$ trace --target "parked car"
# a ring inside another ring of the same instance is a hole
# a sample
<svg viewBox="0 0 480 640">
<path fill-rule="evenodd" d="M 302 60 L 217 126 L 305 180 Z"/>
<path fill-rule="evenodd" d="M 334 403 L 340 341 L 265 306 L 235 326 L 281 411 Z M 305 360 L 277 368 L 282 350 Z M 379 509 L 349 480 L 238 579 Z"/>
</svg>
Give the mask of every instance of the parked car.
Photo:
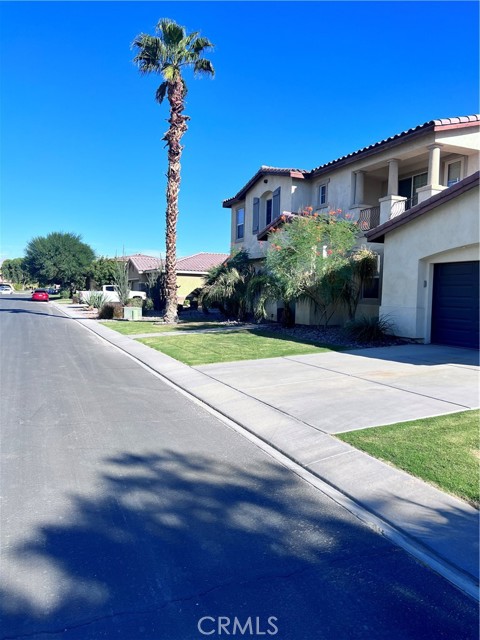
<svg viewBox="0 0 480 640">
<path fill-rule="evenodd" d="M 32 301 L 43 301 L 48 302 L 49 300 L 49 295 L 46 289 L 35 289 L 32 295 Z"/>
<path fill-rule="evenodd" d="M 0 294 L 10 294 L 14 293 L 14 289 L 13 289 L 12 285 L 3 283 L 5 284 L 0 284 Z"/>
<path fill-rule="evenodd" d="M 119 302 L 119 297 L 115 290 L 115 285 L 103 285 L 101 290 L 105 297 L 105 302 Z M 129 299 L 133 299 L 138 298 L 142 300 L 146 300 L 146 292 L 134 290 L 130 290 L 129 295 Z M 88 302 L 90 296 L 92 292 L 90 291 L 81 291 L 77 294 L 80 302 Z"/>
</svg>

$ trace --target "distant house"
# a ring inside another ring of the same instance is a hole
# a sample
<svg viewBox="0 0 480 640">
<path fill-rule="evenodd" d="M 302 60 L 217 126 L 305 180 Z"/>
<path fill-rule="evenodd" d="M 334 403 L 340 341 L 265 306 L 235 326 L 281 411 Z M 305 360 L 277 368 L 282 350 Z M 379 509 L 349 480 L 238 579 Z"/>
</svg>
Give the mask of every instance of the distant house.
<svg viewBox="0 0 480 640">
<path fill-rule="evenodd" d="M 359 230 L 358 246 L 365 245 L 378 253 L 380 269 L 376 284 L 364 290 L 358 309 L 358 315 L 388 315 L 395 324 L 397 334 L 425 342 L 435 341 L 449 344 L 478 345 L 478 314 L 479 220 L 478 181 L 480 138 L 480 114 L 430 121 L 310 170 L 262 166 L 236 194 L 222 203 L 231 211 L 231 243 L 237 249 L 246 248 L 254 261 L 261 261 L 266 253 L 270 229 L 281 224 L 282 216 L 295 216 L 307 206 L 319 213 L 339 209 L 357 222 Z M 296 322 L 300 324 L 316 324 L 318 317 L 312 305 L 296 304 Z M 278 309 L 272 309 L 271 317 L 276 319 Z M 474 321 L 465 321 L 465 315 Z"/>
<path fill-rule="evenodd" d="M 203 285 L 205 276 L 211 268 L 220 264 L 228 258 L 228 254 L 202 252 L 186 257 L 177 259 L 177 292 L 179 304 L 182 304 L 187 296 L 193 291 Z M 148 281 L 148 275 L 157 270 L 163 271 L 164 265 L 161 259 L 141 254 L 136 254 L 124 257 L 128 262 L 128 270 L 130 286 L 132 290 L 146 290 Z"/>
</svg>

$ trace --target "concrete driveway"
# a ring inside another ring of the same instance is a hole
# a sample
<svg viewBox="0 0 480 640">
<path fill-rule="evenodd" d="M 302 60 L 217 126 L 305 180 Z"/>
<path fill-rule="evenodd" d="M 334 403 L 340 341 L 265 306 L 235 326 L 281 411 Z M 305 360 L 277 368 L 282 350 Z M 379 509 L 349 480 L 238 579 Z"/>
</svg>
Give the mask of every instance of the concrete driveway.
<svg viewBox="0 0 480 640">
<path fill-rule="evenodd" d="M 473 350 L 435 345 L 403 345 L 392 347 L 305 355 L 280 358 L 198 366 L 197 370 L 245 394 L 300 420 L 325 433 L 336 433 L 450 413 L 479 407 L 479 353 Z"/>
</svg>

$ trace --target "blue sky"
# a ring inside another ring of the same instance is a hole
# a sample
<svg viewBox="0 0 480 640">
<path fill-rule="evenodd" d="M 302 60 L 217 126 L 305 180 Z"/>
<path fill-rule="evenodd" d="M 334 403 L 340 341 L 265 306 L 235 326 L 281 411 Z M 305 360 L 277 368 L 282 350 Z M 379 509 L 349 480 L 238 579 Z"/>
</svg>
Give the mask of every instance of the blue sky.
<svg viewBox="0 0 480 640">
<path fill-rule="evenodd" d="M 216 68 L 215 80 L 186 78 L 189 88 L 186 112 L 191 118 L 184 142 L 177 253 L 181 257 L 201 251 L 229 252 L 230 216 L 221 201 L 234 195 L 262 165 L 309 169 L 431 119 L 478 113 L 479 90 L 478 81 L 478 2 L 260 2 L 1 2 L 1 257 L 20 257 L 30 238 L 57 230 L 79 233 L 98 255 L 141 253 L 156 255 L 164 251 L 166 150 L 161 139 L 167 128 L 168 104 L 160 106 L 153 100 L 160 76 L 141 77 L 132 62 L 131 42 L 139 32 L 152 33 L 159 18 L 170 17 L 191 31 L 198 30 L 216 45 L 209 57 Z"/>
</svg>

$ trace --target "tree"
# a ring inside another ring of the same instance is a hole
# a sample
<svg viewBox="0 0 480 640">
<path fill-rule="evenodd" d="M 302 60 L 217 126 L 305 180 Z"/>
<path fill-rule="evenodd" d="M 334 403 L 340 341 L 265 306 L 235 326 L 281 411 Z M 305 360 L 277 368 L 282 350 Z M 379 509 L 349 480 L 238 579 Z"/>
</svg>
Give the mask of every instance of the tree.
<svg viewBox="0 0 480 640">
<path fill-rule="evenodd" d="M 91 265 L 88 273 L 88 277 L 93 285 L 97 287 L 101 287 L 104 285 L 111 284 L 114 280 L 116 269 L 116 263 L 115 259 L 101 256 L 94 260 Z M 88 288 L 92 288 L 90 285 Z"/>
<path fill-rule="evenodd" d="M 5 259 L 2 264 L 2 275 L 4 279 L 16 284 L 24 285 L 30 281 L 30 275 L 26 266 L 24 258 L 16 258 L 14 259 Z"/>
<path fill-rule="evenodd" d="M 327 214 L 312 213 L 312 208 L 308 207 L 298 216 L 284 220 L 285 225 L 272 231 L 269 236 L 270 244 L 266 257 L 265 282 L 256 282 L 258 299 L 261 304 L 257 313 L 264 313 L 264 306 L 266 299 L 282 299 L 287 310 L 295 300 L 310 299 L 320 311 L 325 326 L 339 304 L 346 304 L 351 318 L 357 306 L 363 282 L 374 274 L 376 259 L 370 251 L 366 254 L 353 251 L 358 235 L 357 225 L 349 219 L 349 214 L 343 216 L 341 210 L 331 211 Z"/>
<path fill-rule="evenodd" d="M 170 107 L 169 128 L 163 139 L 168 147 L 168 161 L 167 182 L 165 278 L 166 297 L 165 322 L 177 322 L 176 247 L 176 233 L 178 214 L 178 197 L 180 185 L 180 162 L 182 150 L 181 139 L 187 130 L 188 116 L 183 114 L 187 89 L 182 73 L 185 68 L 192 68 L 195 75 L 200 74 L 214 75 L 214 68 L 210 61 L 202 56 L 205 50 L 213 47 L 212 43 L 197 32 L 187 34 L 185 28 L 168 19 L 161 19 L 156 26 L 156 35 L 141 34 L 135 38 L 132 46 L 138 51 L 133 60 L 142 74 L 156 73 L 162 76 L 163 80 L 156 92 L 156 100 L 161 104 L 166 96 Z"/>
<path fill-rule="evenodd" d="M 72 233 L 54 232 L 44 237 L 35 237 L 28 243 L 26 252 L 25 263 L 32 278 L 42 284 L 60 284 L 62 288 L 70 287 L 71 295 L 78 288 L 83 288 L 88 271 L 95 256 L 91 247 L 81 241 L 81 236 Z"/>
<path fill-rule="evenodd" d="M 124 306 L 126 305 L 130 297 L 130 285 L 128 275 L 128 260 L 124 258 L 122 259 L 116 259 L 115 262 L 113 282 L 115 290 L 119 298 L 120 303 Z"/>
</svg>

